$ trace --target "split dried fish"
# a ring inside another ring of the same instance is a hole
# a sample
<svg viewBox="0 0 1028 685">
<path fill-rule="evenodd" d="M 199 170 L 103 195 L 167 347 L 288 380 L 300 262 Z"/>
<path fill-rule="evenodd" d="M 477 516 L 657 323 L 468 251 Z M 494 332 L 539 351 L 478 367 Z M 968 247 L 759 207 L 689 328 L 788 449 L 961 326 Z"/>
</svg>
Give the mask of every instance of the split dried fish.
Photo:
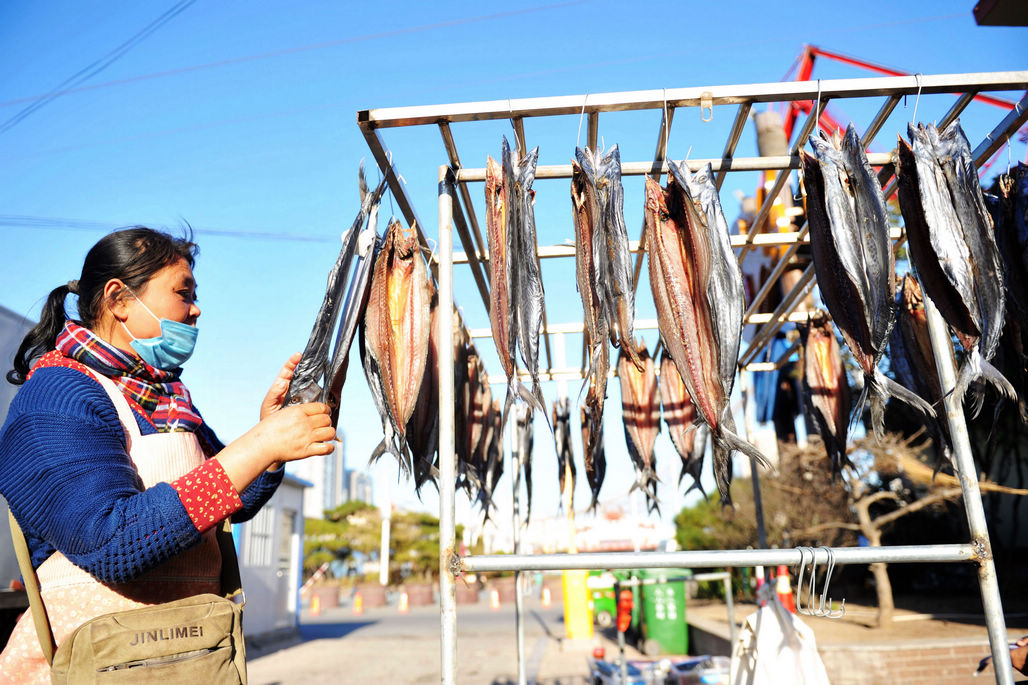
<svg viewBox="0 0 1028 685">
<path fill-rule="evenodd" d="M 623 347 L 619 355 L 617 371 L 620 382 L 622 398 L 622 416 L 627 447 L 636 471 L 636 480 L 631 490 L 640 489 L 646 495 L 648 511 L 659 511 L 654 446 L 660 427 L 660 404 L 658 396 L 658 384 L 655 366 L 644 343 L 640 340 L 635 346 L 635 355 L 642 363 L 642 370 L 638 368 Z"/>
<path fill-rule="evenodd" d="M 544 299 L 541 273 L 536 256 L 537 248 L 532 189 L 538 155 L 538 146 L 522 158 L 512 149 L 504 136 L 500 164 L 490 157 L 487 161 L 486 188 L 486 206 L 490 284 L 490 320 L 495 346 L 508 381 L 508 389 L 503 412 L 503 424 L 515 398 L 520 397 L 546 415 L 539 380 L 538 357 Z M 533 386 L 531 392 L 520 383 L 516 359 L 518 352 L 532 379 Z"/>
<path fill-rule="evenodd" d="M 523 471 L 526 486 L 527 500 L 524 521 L 525 525 L 529 521 L 531 513 L 533 489 L 532 478 L 532 455 L 534 446 L 533 409 L 527 405 L 520 405 L 515 409 L 516 415 L 516 430 L 515 437 L 517 448 L 518 467 Z"/>
<path fill-rule="evenodd" d="M 400 450 L 406 454 L 406 426 L 414 409 L 425 370 L 430 334 L 430 308 L 431 288 L 425 263 L 421 256 L 417 235 L 414 229 L 404 229 L 397 220 L 389 226 L 383 246 L 376 259 L 367 309 L 364 319 L 364 333 L 367 354 L 373 362 L 369 383 L 380 384 L 382 398 Z M 409 474 L 411 465 L 409 456 L 397 454 L 403 471 Z"/>
<path fill-rule="evenodd" d="M 438 471 L 438 448 L 439 418 L 438 403 L 439 381 L 439 336 L 438 293 L 433 289 L 430 306 L 430 334 L 424 373 L 413 413 L 408 421 L 406 430 L 407 442 L 410 449 L 416 493 L 420 496 L 421 487 L 429 480 L 437 485 Z"/>
<path fill-rule="evenodd" d="M 586 477 L 591 493 L 590 511 L 595 511 L 598 504 L 599 493 L 605 478 L 606 466 L 605 452 L 603 440 L 603 409 L 601 403 L 598 408 L 595 404 L 590 404 L 587 394 L 587 400 L 581 407 L 581 422 L 582 442 L 585 453 L 584 457 Z M 589 394 L 593 393 L 592 387 Z"/>
<path fill-rule="evenodd" d="M 870 398 L 872 425 L 875 434 L 880 440 L 884 433 L 884 406 L 891 395 L 917 409 L 927 417 L 934 418 L 935 412 L 924 400 L 883 374 L 877 367 L 884 354 L 895 319 L 895 274 L 888 214 L 879 181 L 870 166 L 854 128 L 850 124 L 843 139 L 811 136 L 810 142 L 815 154 L 802 153 L 803 182 L 807 197 L 807 212 L 813 262 L 822 299 L 864 375 L 864 387 L 854 407 L 852 420 L 859 416 L 866 400 Z"/>
<path fill-rule="evenodd" d="M 804 371 L 802 383 L 804 403 L 809 419 L 820 435 L 832 464 L 833 474 L 852 464 L 847 455 L 847 436 L 851 402 L 849 384 L 836 338 L 830 322 L 823 313 L 809 315 L 807 325 L 801 327 Z"/>
<path fill-rule="evenodd" d="M 573 500 L 576 475 L 576 469 L 573 456 L 571 436 L 570 413 L 570 403 L 568 398 L 561 398 L 553 403 L 553 413 L 552 417 L 556 452 L 558 463 L 558 472 L 561 501 L 561 507 L 563 507 L 563 496 L 568 492 L 569 510 L 573 511 Z"/>
<path fill-rule="evenodd" d="M 943 395 L 928 330 L 928 326 L 922 291 L 916 279 L 909 273 L 903 277 L 897 296 L 898 300 L 897 323 L 890 337 L 890 366 L 899 382 L 935 406 L 941 406 Z M 951 443 L 947 423 L 942 420 L 927 422 L 927 429 L 940 447 L 939 454 L 943 457 L 949 453 Z M 954 355 L 950 348 L 951 363 Z"/>
<path fill-rule="evenodd" d="M 377 239 L 377 213 L 385 183 L 384 178 L 373 192 L 369 193 L 361 163 L 358 176 L 361 201 L 361 208 L 351 227 L 343 234 L 341 250 L 329 274 L 325 296 L 317 314 L 310 338 L 295 371 L 283 402 L 286 405 L 317 401 L 331 405 L 333 424 L 338 420 L 339 400 L 348 364 L 348 355 L 358 322 L 362 318 L 367 302 L 371 266 Z M 329 346 L 337 318 L 340 322 L 330 362 Z M 357 261 L 352 278 L 350 272 L 355 256 Z"/>
<path fill-rule="evenodd" d="M 961 400 L 969 387 L 973 417 L 979 413 L 984 397 L 979 379 L 989 382 L 1007 399 L 1016 401 L 1016 393 L 1004 376 L 990 363 L 999 345 L 1005 318 L 1005 289 L 1002 274 L 1002 263 L 993 233 L 993 223 L 986 207 L 968 142 L 959 124 L 957 120 L 941 133 L 932 125 L 907 125 L 911 144 L 899 138 L 898 162 L 900 202 L 910 241 L 911 256 L 923 288 L 957 336 L 967 355 L 958 373 L 954 396 Z"/>
<path fill-rule="evenodd" d="M 693 177 L 685 163 L 670 162 L 671 175 L 666 190 L 650 177 L 646 181 L 646 219 L 651 287 L 658 314 L 658 324 L 665 347 L 679 371 L 701 420 L 709 426 L 713 447 L 714 473 L 723 504 L 730 506 L 731 452 L 740 451 L 767 466 L 767 461 L 760 452 L 736 434 L 729 400 L 735 377 L 743 318 L 743 286 L 709 164 Z"/>
<path fill-rule="evenodd" d="M 576 148 L 575 159 L 572 163 L 572 200 L 576 234 L 576 274 L 586 313 L 586 318 L 594 322 L 590 332 L 606 329 L 611 344 L 626 350 L 636 365 L 641 367 L 642 361 L 634 356 L 633 330 L 635 313 L 634 286 L 627 231 L 624 218 L 619 146 L 615 145 L 606 153 L 588 148 Z"/>
<path fill-rule="evenodd" d="M 678 482 L 680 486 L 684 476 L 689 475 L 694 481 L 685 492 L 698 488 L 706 500 L 707 495 L 699 481 L 706 447 L 708 427 L 700 421 L 683 380 L 671 356 L 665 348 L 661 355 L 659 385 L 663 418 L 671 440 L 682 461 L 682 465 Z"/>
</svg>

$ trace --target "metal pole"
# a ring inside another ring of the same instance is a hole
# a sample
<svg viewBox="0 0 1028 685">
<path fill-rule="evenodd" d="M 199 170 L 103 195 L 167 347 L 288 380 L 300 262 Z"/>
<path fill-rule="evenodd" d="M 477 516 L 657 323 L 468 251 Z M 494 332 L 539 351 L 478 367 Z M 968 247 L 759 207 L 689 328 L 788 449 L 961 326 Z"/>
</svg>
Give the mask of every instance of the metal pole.
<svg viewBox="0 0 1028 685">
<path fill-rule="evenodd" d="M 677 552 L 649 552 L 643 557 L 633 552 L 592 552 L 573 554 L 518 555 L 474 555 L 462 557 L 458 563 L 463 572 L 494 572 L 512 570 L 533 571 L 587 569 L 637 569 L 643 565 L 647 568 L 701 568 L 775 566 L 780 565 L 797 566 L 805 559 L 799 548 L 788 549 L 696 550 Z M 980 547 L 974 543 L 872 547 L 835 547 L 830 550 L 837 564 L 900 563 L 943 563 L 976 561 L 980 559 Z M 829 554 L 824 547 L 814 550 L 814 560 L 819 565 L 828 563 Z M 809 550 L 806 554 L 807 563 L 812 563 Z"/>
<path fill-rule="evenodd" d="M 978 576 L 997 683 L 1004 685 L 1013 684 L 1013 671 L 1007 641 L 1007 634 L 991 545 L 965 419 L 961 403 L 951 392 L 944 395 L 944 405 L 952 439 L 954 463 L 963 494 L 964 505 L 973 544 L 977 551 Z M 956 370 L 951 351 L 952 343 L 948 328 L 930 298 L 924 297 L 924 303 L 931 342 L 941 387 L 945 390 L 956 386 Z"/>
<path fill-rule="evenodd" d="M 768 548 L 759 477 L 758 466 L 755 457 L 749 457 L 755 509 L 755 515 L 759 545 L 762 550 Z M 746 439 L 751 442 L 756 431 L 753 401 L 754 384 L 752 372 L 747 376 L 742 376 L 744 387 L 742 388 L 744 424 L 746 428 Z"/>
<path fill-rule="evenodd" d="M 519 431 L 515 429 L 513 435 L 511 455 L 512 463 L 513 510 L 513 537 L 515 554 L 521 555 L 521 524 L 520 503 L 521 471 L 522 459 L 521 450 L 522 446 Z M 521 589 L 521 571 L 515 568 L 514 574 L 515 596 L 515 615 L 518 685 L 526 685 L 524 649 L 523 600 Z M 515 418 L 514 425 L 518 423 Z"/>
<path fill-rule="evenodd" d="M 455 540 L 455 482 L 456 476 L 454 422 L 454 354 L 444 353 L 439 356 L 439 464 L 440 548 L 440 609 L 441 685 L 455 685 L 457 619 L 454 575 L 457 559 L 454 548 Z M 439 169 L 439 220 L 438 247 L 440 256 L 439 279 L 440 349 L 453 351 L 453 314 L 452 225 L 454 190 L 452 172 L 443 164 Z"/>
<path fill-rule="evenodd" d="M 732 589 L 731 574 L 729 571 L 724 579 L 725 587 L 725 593 L 729 623 L 730 639 L 730 652 L 734 650 L 736 639 L 736 627 L 734 609 L 734 601 Z"/>
</svg>

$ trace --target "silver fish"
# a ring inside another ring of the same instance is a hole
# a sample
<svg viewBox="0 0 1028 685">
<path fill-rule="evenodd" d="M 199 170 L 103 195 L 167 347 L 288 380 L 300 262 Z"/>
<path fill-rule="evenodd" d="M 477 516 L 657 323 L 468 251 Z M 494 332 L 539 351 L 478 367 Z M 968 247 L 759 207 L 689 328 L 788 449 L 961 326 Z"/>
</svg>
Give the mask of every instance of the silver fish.
<svg viewBox="0 0 1028 685">
<path fill-rule="evenodd" d="M 887 348 L 890 333 L 895 322 L 894 265 L 888 216 L 882 191 L 854 128 L 850 124 L 842 140 L 813 136 L 809 139 L 815 156 L 802 152 L 803 181 L 807 196 L 807 213 L 814 267 L 823 300 L 864 375 L 864 387 L 854 407 L 851 422 L 861 414 L 865 400 L 870 399 L 873 431 L 880 440 L 884 434 L 884 407 L 890 396 L 900 399 L 930 418 L 936 417 L 933 408 L 914 393 L 884 375 L 877 367 Z"/>
<path fill-rule="evenodd" d="M 972 415 L 978 415 L 984 399 L 979 379 L 991 382 L 1007 399 L 1016 400 L 1016 393 L 1004 376 L 989 363 L 998 349 L 1005 318 L 1005 287 L 1002 275 L 1002 264 L 995 238 L 992 219 L 986 207 L 968 142 L 957 121 L 940 133 L 931 125 L 908 125 L 911 147 L 900 139 L 899 158 L 901 205 L 911 242 L 911 254 L 926 294 L 937 304 L 940 314 L 956 330 L 958 339 L 968 354 L 958 373 L 955 395 L 959 400 L 971 386 Z"/>
</svg>

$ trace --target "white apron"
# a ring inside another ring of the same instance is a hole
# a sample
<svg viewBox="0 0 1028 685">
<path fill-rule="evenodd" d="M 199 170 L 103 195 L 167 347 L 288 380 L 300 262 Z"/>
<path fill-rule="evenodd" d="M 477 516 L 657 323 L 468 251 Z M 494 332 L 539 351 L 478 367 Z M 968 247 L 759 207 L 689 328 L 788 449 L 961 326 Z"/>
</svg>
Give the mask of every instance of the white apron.
<svg viewBox="0 0 1028 685">
<path fill-rule="evenodd" d="M 58 645 L 83 622 L 100 615 L 166 602 L 202 593 L 220 594 L 221 555 L 216 537 L 216 527 L 205 532 L 199 544 L 128 582 L 105 585 L 57 552 L 42 563 L 37 570 L 44 604 Z M 128 452 L 145 489 L 161 482 L 171 482 L 204 463 L 207 459 L 194 432 L 177 432 L 142 435 L 126 398 L 109 378 L 89 370 L 109 395 L 117 411 L 126 436 Z M 51 671 L 43 656 L 29 609 L 21 616 L 0 658 L 0 684 L 23 685 L 32 684 L 49 685 Z"/>
</svg>

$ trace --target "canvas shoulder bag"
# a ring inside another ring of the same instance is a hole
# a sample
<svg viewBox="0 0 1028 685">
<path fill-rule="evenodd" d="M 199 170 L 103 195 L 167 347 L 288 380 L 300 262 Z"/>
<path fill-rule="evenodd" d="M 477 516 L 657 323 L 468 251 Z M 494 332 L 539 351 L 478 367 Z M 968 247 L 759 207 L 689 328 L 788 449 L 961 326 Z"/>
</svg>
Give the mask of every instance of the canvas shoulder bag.
<svg viewBox="0 0 1028 685">
<path fill-rule="evenodd" d="M 228 521 L 218 528 L 217 535 L 222 557 L 222 589 L 233 589 L 225 596 L 202 594 L 166 603 L 98 616 L 82 624 L 57 647 L 24 536 L 14 517 L 10 515 L 10 527 L 20 568 L 24 579 L 36 630 L 44 656 L 51 665 L 51 680 L 54 685 L 98 685 L 147 682 L 230 685 L 246 685 L 245 647 L 242 630 L 243 599 L 237 560 Z"/>
</svg>

